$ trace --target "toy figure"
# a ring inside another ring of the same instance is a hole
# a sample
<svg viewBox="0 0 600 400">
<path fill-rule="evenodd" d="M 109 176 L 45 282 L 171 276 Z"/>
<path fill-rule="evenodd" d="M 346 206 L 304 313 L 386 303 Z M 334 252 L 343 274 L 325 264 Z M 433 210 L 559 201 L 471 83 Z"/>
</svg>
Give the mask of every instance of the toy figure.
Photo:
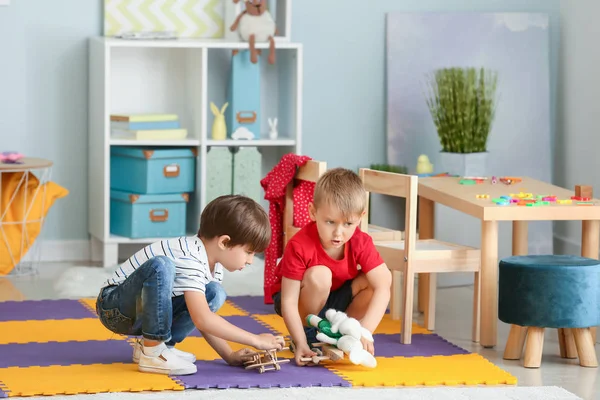
<svg viewBox="0 0 600 400">
<path fill-rule="evenodd" d="M 360 325 L 360 322 L 354 318 L 348 317 L 346 313 L 332 309 L 326 310 L 326 321 L 313 314 L 307 315 L 307 322 L 319 331 L 316 336 L 321 342 L 335 346 L 347 355 L 352 363 L 356 365 L 362 365 L 366 367 L 372 368 L 376 367 L 377 362 L 374 356 L 364 349 L 361 340 L 361 336 L 372 342 L 374 341 L 370 332 Z"/>
<path fill-rule="evenodd" d="M 265 42 L 269 41 L 270 45 L 268 61 L 271 65 L 275 63 L 275 50 L 274 35 L 278 32 L 275 23 L 270 13 L 267 9 L 266 0 L 243 0 L 246 4 L 245 10 L 240 13 L 230 28 L 232 32 L 238 30 L 240 37 L 245 41 L 249 42 L 252 63 L 258 63 L 258 51 L 255 46 L 256 43 Z M 240 0 L 232 0 L 237 4 Z"/>
<path fill-rule="evenodd" d="M 416 172 L 418 175 L 423 174 L 429 174 L 433 173 L 433 165 L 430 161 L 427 155 L 423 154 L 418 157 L 418 159 L 416 168 Z"/>
</svg>

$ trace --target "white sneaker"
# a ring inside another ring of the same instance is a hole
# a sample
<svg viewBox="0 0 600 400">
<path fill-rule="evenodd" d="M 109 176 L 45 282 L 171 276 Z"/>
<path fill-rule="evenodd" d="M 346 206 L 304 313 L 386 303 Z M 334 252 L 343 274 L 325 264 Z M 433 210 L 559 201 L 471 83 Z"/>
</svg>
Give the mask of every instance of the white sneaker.
<svg viewBox="0 0 600 400">
<path fill-rule="evenodd" d="M 194 374 L 198 371 L 196 365 L 176 356 L 172 350 L 168 348 L 164 343 L 157 346 L 161 352 L 158 356 L 148 356 L 142 350 L 140 353 L 138 367 L 139 371 L 144 372 L 168 375 L 187 375 Z"/>
<path fill-rule="evenodd" d="M 167 348 L 177 356 L 182 359 L 191 363 L 193 363 L 196 361 L 196 357 L 194 354 L 182 351 L 175 348 Z M 133 347 L 134 347 L 133 355 L 132 359 L 135 364 L 139 363 L 140 355 L 143 346 L 141 340 L 136 340 Z"/>
</svg>

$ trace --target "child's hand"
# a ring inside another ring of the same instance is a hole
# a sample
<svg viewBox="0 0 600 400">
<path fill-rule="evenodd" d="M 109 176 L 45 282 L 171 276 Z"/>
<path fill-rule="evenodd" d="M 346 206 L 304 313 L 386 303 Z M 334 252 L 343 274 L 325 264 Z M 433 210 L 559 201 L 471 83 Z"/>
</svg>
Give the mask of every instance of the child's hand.
<svg viewBox="0 0 600 400">
<path fill-rule="evenodd" d="M 364 349 L 368 351 L 371 355 L 374 355 L 374 343 L 370 341 L 363 337 L 361 337 L 361 342 L 363 346 Z"/>
<path fill-rule="evenodd" d="M 303 366 L 311 362 L 312 361 L 304 361 L 301 359 L 311 358 L 317 355 L 316 353 L 309 348 L 307 344 L 302 345 L 304 346 L 299 346 L 294 350 L 295 360 L 296 364 L 299 366 Z"/>
<path fill-rule="evenodd" d="M 252 360 L 252 357 L 257 354 L 255 351 L 249 348 L 243 348 L 235 352 L 231 352 L 230 357 L 226 360 L 229 365 L 236 366 L 243 365 L 244 362 Z"/>
<path fill-rule="evenodd" d="M 254 347 L 261 350 L 281 350 L 284 346 L 285 342 L 283 336 L 276 336 L 267 333 L 263 333 L 258 335 Z"/>
</svg>

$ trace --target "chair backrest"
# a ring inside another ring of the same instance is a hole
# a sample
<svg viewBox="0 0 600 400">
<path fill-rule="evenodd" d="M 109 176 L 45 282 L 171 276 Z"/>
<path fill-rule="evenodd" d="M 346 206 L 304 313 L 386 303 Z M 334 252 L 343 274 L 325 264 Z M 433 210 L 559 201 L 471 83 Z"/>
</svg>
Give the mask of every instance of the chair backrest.
<svg viewBox="0 0 600 400">
<path fill-rule="evenodd" d="M 297 180 L 312 182 L 316 183 L 320 177 L 324 174 L 327 168 L 327 163 L 321 161 L 309 160 L 303 165 L 297 168 L 297 170 L 293 180 L 287 185 L 286 192 L 285 208 L 283 218 L 283 230 L 284 238 L 283 245 L 286 246 L 288 241 L 303 227 L 294 227 L 293 220 L 294 211 L 293 190 Z"/>
<path fill-rule="evenodd" d="M 368 217 L 368 211 L 370 196 L 371 193 L 375 193 L 405 198 L 406 202 L 405 209 L 405 231 L 404 238 L 405 260 L 407 261 L 414 251 L 417 238 L 416 230 L 418 191 L 418 177 L 414 175 L 410 175 L 374 170 L 366 168 L 361 168 L 359 172 L 364 187 L 367 193 L 367 209 L 361 221 L 361 230 L 368 233 L 368 228 L 369 224 Z"/>
</svg>

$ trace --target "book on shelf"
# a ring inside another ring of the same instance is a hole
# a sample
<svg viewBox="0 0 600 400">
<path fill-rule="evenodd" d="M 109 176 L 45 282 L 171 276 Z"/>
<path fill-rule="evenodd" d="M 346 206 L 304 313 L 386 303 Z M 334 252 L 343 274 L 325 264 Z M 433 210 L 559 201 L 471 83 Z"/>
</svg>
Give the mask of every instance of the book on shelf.
<svg viewBox="0 0 600 400">
<path fill-rule="evenodd" d="M 181 128 L 180 124 L 178 120 L 171 121 L 146 121 L 140 122 L 118 121 L 111 121 L 110 125 L 111 129 L 134 130 L 150 130 L 173 129 L 177 129 Z"/>
<path fill-rule="evenodd" d="M 180 129 L 169 129 L 147 130 L 138 130 L 116 129 L 111 129 L 111 138 L 116 139 L 146 140 L 181 140 L 186 138 L 188 133 L 186 128 L 182 128 Z"/>
<path fill-rule="evenodd" d="M 178 115 L 174 114 L 111 114 L 110 119 L 111 121 L 132 122 L 146 122 L 169 121 L 178 121 Z"/>
</svg>

